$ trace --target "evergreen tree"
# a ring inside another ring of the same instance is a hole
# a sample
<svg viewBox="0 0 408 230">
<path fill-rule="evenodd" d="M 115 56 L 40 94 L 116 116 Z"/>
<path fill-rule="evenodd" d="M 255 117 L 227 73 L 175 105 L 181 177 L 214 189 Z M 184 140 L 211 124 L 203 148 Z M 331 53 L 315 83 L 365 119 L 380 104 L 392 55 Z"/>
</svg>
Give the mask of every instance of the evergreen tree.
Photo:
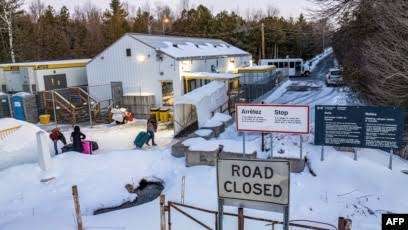
<svg viewBox="0 0 408 230">
<path fill-rule="evenodd" d="M 128 16 L 128 12 L 127 11 L 124 7 L 120 0 L 112 0 L 110 4 L 110 10 L 105 11 L 104 15 L 105 35 L 109 44 L 115 41 L 119 38 L 125 33 L 129 31 L 129 26 L 126 17 Z"/>
</svg>

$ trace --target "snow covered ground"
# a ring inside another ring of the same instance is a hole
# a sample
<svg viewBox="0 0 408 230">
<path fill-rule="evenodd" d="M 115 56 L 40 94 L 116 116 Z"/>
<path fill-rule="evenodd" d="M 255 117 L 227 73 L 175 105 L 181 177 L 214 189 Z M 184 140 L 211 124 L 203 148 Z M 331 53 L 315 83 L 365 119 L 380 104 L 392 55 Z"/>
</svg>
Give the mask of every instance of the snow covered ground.
<svg viewBox="0 0 408 230">
<path fill-rule="evenodd" d="M 0 230 L 14 230 L 31 229 L 36 230 L 75 229 L 74 211 L 70 188 L 74 184 L 78 185 L 82 212 L 86 229 L 138 229 L 142 230 L 159 229 L 159 204 L 158 200 L 137 207 L 94 216 L 91 211 L 100 208 L 115 205 L 135 197 L 125 190 L 124 185 L 128 183 L 137 184 L 141 178 L 154 176 L 163 179 L 165 183 L 164 193 L 167 200 L 180 201 L 182 176 L 185 176 L 185 203 L 215 210 L 217 206 L 216 171 L 214 167 L 204 166 L 185 168 L 183 158 L 179 159 L 171 156 L 169 146 L 173 140 L 171 131 L 162 130 L 157 134 L 160 147 L 136 151 L 131 143 L 138 131 L 144 129 L 145 121 L 139 121 L 125 126 L 110 126 L 104 125 L 83 129 L 90 139 L 98 141 L 101 148 L 96 155 L 85 155 L 71 152 L 53 157 L 53 169 L 56 179 L 47 183 L 40 183 L 41 172 L 37 164 L 28 164 L 11 167 L 0 172 Z M 320 147 L 312 144 L 313 136 L 304 136 L 304 155 L 307 155 L 317 176 L 313 177 L 308 171 L 298 174 L 291 174 L 290 219 L 294 221 L 303 219 L 321 221 L 337 225 L 337 217 L 342 216 L 353 219 L 353 229 L 380 229 L 382 212 L 406 212 L 408 208 L 408 201 L 405 194 L 408 189 L 408 176 L 400 172 L 408 167 L 408 162 L 395 157 L 392 171 L 387 168 L 388 154 L 381 151 L 365 149 L 358 149 L 358 161 L 354 161 L 351 153 L 337 151 L 333 148 L 326 146 L 325 161 L 320 161 Z M 313 75 L 308 79 L 296 79 L 292 81 L 312 82 L 322 87 L 316 90 L 303 92 L 286 91 L 287 83 L 268 97 L 267 102 L 274 103 L 307 104 L 312 106 L 318 104 L 353 104 L 358 102 L 347 88 L 328 88 L 323 84 L 322 76 L 333 63 L 333 58 L 325 58 L 316 66 Z M 290 156 L 295 157 L 299 155 L 298 136 L 276 134 L 274 141 L 274 156 Z M 173 210 L 172 215 L 173 229 L 182 230 L 201 229 L 200 226 Z M 215 142 L 239 142 L 242 137 L 236 131 L 234 126 L 229 126 Z M 245 214 L 279 220 L 282 218 L 282 214 L 245 209 Z M 188 212 L 210 226 L 214 225 L 214 216 L 195 212 Z M 248 145 L 255 146 L 260 154 L 260 134 L 249 134 L 247 137 Z M 264 222 L 246 221 L 246 229 L 271 229 Z M 236 218 L 226 216 L 224 224 L 225 229 L 235 229 L 237 225 Z M 63 127 L 64 133 L 69 134 L 71 127 Z M 225 211 L 236 212 L 236 208 L 227 207 Z M 259 157 L 265 157 L 269 154 L 264 152 Z M 21 133 L 16 138 L 25 139 Z"/>
</svg>

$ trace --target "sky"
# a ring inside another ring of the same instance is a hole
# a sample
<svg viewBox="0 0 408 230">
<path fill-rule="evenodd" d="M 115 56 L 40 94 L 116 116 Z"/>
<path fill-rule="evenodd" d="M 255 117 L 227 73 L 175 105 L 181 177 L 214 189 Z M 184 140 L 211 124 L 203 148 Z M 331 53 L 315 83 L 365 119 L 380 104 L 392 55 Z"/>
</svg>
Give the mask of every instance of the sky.
<svg viewBox="0 0 408 230">
<path fill-rule="evenodd" d="M 279 9 L 280 15 L 286 17 L 296 17 L 302 12 L 306 14 L 308 9 L 313 8 L 314 5 L 307 0 L 189 0 L 191 6 L 196 6 L 201 3 L 216 12 L 223 10 L 230 10 L 239 11 L 241 15 L 245 17 L 248 11 L 261 9 L 266 10 L 269 5 Z M 58 9 L 62 6 L 65 5 L 72 10 L 76 7 L 82 7 L 87 4 L 91 4 L 102 9 L 108 8 L 110 0 L 40 0 L 47 5 L 49 4 Z M 156 5 L 164 4 L 168 5 L 174 9 L 178 9 L 180 5 L 180 0 L 121 0 L 127 2 L 131 11 L 139 6 L 146 6 L 146 2 L 153 10 Z M 27 5 L 36 0 L 26 0 Z"/>
</svg>

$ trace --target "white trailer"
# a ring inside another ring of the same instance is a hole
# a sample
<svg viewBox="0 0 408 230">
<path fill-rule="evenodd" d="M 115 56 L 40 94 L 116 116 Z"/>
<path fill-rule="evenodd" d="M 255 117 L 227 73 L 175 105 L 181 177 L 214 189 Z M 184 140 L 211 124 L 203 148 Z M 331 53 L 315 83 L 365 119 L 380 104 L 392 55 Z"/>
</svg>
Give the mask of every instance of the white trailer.
<svg viewBox="0 0 408 230">
<path fill-rule="evenodd" d="M 274 66 L 280 71 L 286 75 L 290 77 L 307 76 L 310 74 L 309 68 L 304 66 L 304 60 L 300 58 L 287 58 L 285 59 L 262 59 L 259 61 L 259 65 L 267 65 Z"/>
<path fill-rule="evenodd" d="M 221 40 L 213 39 L 167 36 L 159 36 L 142 34 L 128 33 L 123 36 L 109 47 L 96 56 L 87 66 L 87 74 L 90 91 L 91 96 L 100 101 L 105 101 L 113 98 L 111 84 L 120 82 L 123 87 L 123 93 L 136 95 L 153 94 L 155 97 L 155 102 L 156 106 L 166 105 L 170 101 L 174 100 L 169 98 L 183 95 L 187 92 L 184 83 L 184 77 L 185 73 L 203 72 L 217 72 L 222 73 L 234 71 L 235 67 L 248 66 L 252 58 L 250 54 Z"/>
<path fill-rule="evenodd" d="M 87 85 L 86 69 L 86 65 L 91 59 L 74 59 L 72 60 L 46 61 L 36 62 L 16 63 L 4 64 L 0 65 L 3 73 L 3 79 L 4 77 L 6 91 L 11 92 L 18 92 L 23 91 L 33 93 L 50 90 L 70 87 L 83 86 Z"/>
</svg>

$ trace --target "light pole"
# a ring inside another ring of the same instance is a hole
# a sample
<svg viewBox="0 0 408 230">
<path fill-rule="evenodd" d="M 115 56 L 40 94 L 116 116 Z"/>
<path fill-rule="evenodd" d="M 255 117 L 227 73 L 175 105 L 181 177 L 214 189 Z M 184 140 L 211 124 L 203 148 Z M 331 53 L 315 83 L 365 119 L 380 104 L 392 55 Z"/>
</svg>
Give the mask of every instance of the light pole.
<svg viewBox="0 0 408 230">
<path fill-rule="evenodd" d="M 170 21 L 170 19 L 166 17 L 164 17 L 162 21 L 162 34 L 164 35 L 165 34 L 166 24 L 168 24 Z"/>
</svg>

